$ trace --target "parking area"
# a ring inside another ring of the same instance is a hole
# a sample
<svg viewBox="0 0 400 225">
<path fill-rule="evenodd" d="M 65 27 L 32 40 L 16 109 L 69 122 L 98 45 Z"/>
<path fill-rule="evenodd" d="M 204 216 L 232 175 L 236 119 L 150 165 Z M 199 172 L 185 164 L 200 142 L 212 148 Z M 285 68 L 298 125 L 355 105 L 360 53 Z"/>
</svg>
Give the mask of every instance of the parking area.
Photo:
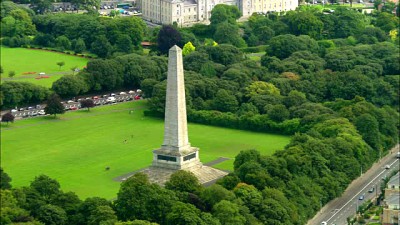
<svg viewBox="0 0 400 225">
<path fill-rule="evenodd" d="M 112 93 L 99 96 L 93 96 L 89 97 L 81 98 L 69 100 L 61 102 L 63 104 L 65 111 L 76 110 L 81 109 L 81 104 L 79 103 L 83 100 L 89 99 L 93 100 L 95 107 L 110 104 L 116 104 L 122 102 L 138 100 L 142 99 L 141 92 L 140 88 L 135 91 L 131 90 L 126 92 Z M 44 108 L 47 106 L 44 104 L 34 106 L 17 108 L 11 110 L 11 112 L 15 117 L 16 119 L 20 119 L 39 116 L 45 116 L 46 114 Z"/>
</svg>

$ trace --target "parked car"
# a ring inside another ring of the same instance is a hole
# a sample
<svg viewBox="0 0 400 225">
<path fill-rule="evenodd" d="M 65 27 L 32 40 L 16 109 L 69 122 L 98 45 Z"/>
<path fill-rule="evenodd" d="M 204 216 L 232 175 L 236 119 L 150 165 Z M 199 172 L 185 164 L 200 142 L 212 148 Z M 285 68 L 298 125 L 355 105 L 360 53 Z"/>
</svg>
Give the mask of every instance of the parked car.
<svg viewBox="0 0 400 225">
<path fill-rule="evenodd" d="M 96 100 L 100 98 L 97 96 L 93 96 L 93 100 Z"/>
<path fill-rule="evenodd" d="M 375 187 L 371 187 L 373 188 L 369 189 L 369 191 L 367 192 L 372 193 L 375 191 Z"/>
<path fill-rule="evenodd" d="M 74 101 L 72 100 L 68 100 L 67 103 L 70 104 L 70 103 L 74 103 Z"/>
<path fill-rule="evenodd" d="M 364 195 L 360 195 L 362 196 L 359 196 L 359 200 L 364 200 Z"/>
<path fill-rule="evenodd" d="M 126 95 L 128 93 L 124 92 L 121 92 L 118 94 L 122 95 Z"/>
<path fill-rule="evenodd" d="M 135 91 L 131 90 L 127 93 L 131 94 L 135 94 Z"/>
<path fill-rule="evenodd" d="M 386 169 L 390 169 L 390 165 L 386 165 L 385 168 Z"/>
<path fill-rule="evenodd" d="M 106 103 L 115 103 L 116 102 L 116 98 L 114 97 L 108 97 L 106 101 L 108 102 Z"/>
<path fill-rule="evenodd" d="M 14 113 L 18 111 L 19 110 L 13 109 L 11 109 L 11 113 Z"/>
<path fill-rule="evenodd" d="M 41 110 L 37 113 L 40 115 L 45 115 L 45 111 L 43 110 Z"/>
<path fill-rule="evenodd" d="M 136 100 L 140 100 L 140 97 L 141 96 L 137 95 L 133 98 Z"/>
<path fill-rule="evenodd" d="M 77 110 L 79 108 L 75 106 L 70 106 L 69 109 L 72 110 Z"/>
</svg>

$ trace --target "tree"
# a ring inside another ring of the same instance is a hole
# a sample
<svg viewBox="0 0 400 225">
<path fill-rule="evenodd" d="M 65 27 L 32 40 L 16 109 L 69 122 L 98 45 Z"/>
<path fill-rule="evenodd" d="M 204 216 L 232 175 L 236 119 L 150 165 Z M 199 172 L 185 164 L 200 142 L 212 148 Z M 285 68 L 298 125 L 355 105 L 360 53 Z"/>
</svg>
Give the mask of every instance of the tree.
<svg viewBox="0 0 400 225">
<path fill-rule="evenodd" d="M 9 112 L 7 113 L 3 115 L 2 114 L 1 121 L 2 122 L 6 122 L 8 126 L 9 121 L 10 122 L 14 122 L 15 117 L 13 117 L 15 116 L 10 113 L 12 112 Z"/>
<path fill-rule="evenodd" d="M 33 10 L 39 14 L 44 14 L 46 12 L 51 10 L 51 7 L 52 5 L 50 0 L 31 0 L 31 2 L 30 2 L 33 7 Z"/>
<path fill-rule="evenodd" d="M 106 205 L 104 206 L 98 206 L 95 211 L 94 209 L 88 219 L 88 225 L 92 225 L 105 224 L 103 225 L 110 224 L 115 224 L 115 223 L 117 220 L 117 216 L 116 216 L 114 211 L 110 206 Z"/>
<path fill-rule="evenodd" d="M 59 66 L 59 70 L 61 70 L 61 67 L 65 65 L 65 62 L 62 61 L 60 62 L 55 63 Z"/>
<path fill-rule="evenodd" d="M 224 112 L 235 112 L 237 109 L 239 104 L 235 96 L 223 89 L 222 89 L 218 91 L 214 99 L 213 100 L 213 108 L 219 111 Z"/>
<path fill-rule="evenodd" d="M 287 21 L 288 19 L 288 24 L 292 34 L 299 35 L 307 35 L 311 37 L 316 39 L 321 37 L 322 31 L 324 25 L 322 21 L 311 12 L 309 11 L 298 12 L 296 11 L 291 11 L 286 17 Z"/>
<path fill-rule="evenodd" d="M 133 51 L 132 42 L 130 36 L 126 34 L 122 34 L 124 35 L 119 35 L 116 42 L 116 46 L 118 50 L 118 51 L 127 53 L 131 53 Z"/>
<path fill-rule="evenodd" d="M 80 101 L 81 107 L 82 108 L 87 108 L 88 110 L 89 112 L 91 107 L 92 109 L 95 105 L 93 100 L 91 99 L 84 99 Z"/>
<path fill-rule="evenodd" d="M 87 92 L 88 90 L 87 84 L 85 82 L 80 76 L 68 75 L 64 75 L 66 76 L 63 76 L 52 84 L 52 90 L 57 94 L 64 97 L 71 97 Z"/>
<path fill-rule="evenodd" d="M 120 220 L 131 220 L 138 219 L 155 221 L 161 224 L 165 224 L 167 212 L 170 212 L 172 207 L 177 199 L 173 191 L 162 188 L 156 184 L 150 184 L 146 174 L 141 173 L 137 173 L 129 178 L 124 182 L 123 182 L 117 195 L 117 200 L 115 200 L 114 205 L 117 215 Z"/>
<path fill-rule="evenodd" d="M 167 25 L 163 25 L 158 34 L 157 40 L 158 46 L 158 50 L 159 50 L 161 54 L 167 54 L 169 50 L 172 46 L 177 45 L 181 42 L 181 36 L 179 32 L 173 26 Z"/>
<path fill-rule="evenodd" d="M 201 211 L 191 204 L 184 203 L 180 202 L 177 202 L 171 209 L 167 216 L 167 224 L 184 225 L 206 225 L 200 217 Z"/>
<path fill-rule="evenodd" d="M 273 95 L 278 96 L 280 95 L 280 91 L 279 89 L 274 86 L 276 85 L 267 82 L 261 81 L 255 81 L 245 88 L 245 95 L 250 98 L 253 97 L 257 95 Z"/>
<path fill-rule="evenodd" d="M 64 107 L 59 96 L 56 94 L 52 94 L 47 100 L 47 104 L 45 108 L 46 115 L 47 114 L 54 115 L 55 118 L 57 114 L 61 114 L 65 113 Z"/>
<path fill-rule="evenodd" d="M 100 35 L 100 36 L 95 39 L 95 40 L 91 45 L 91 51 L 97 55 L 102 58 L 106 58 L 111 55 L 113 48 L 109 41 L 108 40 L 105 35 Z"/>
<path fill-rule="evenodd" d="M 16 75 L 15 71 L 9 71 L 8 76 L 11 78 L 15 76 Z"/>
<path fill-rule="evenodd" d="M 3 168 L 0 167 L 0 189 L 11 189 L 11 185 L 10 183 L 12 179 L 11 178 L 8 174 L 4 172 Z M 2 120 L 3 122 L 3 119 Z"/>
<path fill-rule="evenodd" d="M 49 204 L 40 207 L 37 218 L 42 222 L 47 225 L 63 225 L 67 223 L 67 215 L 65 211 L 61 208 L 57 206 Z"/>
<path fill-rule="evenodd" d="M 62 49 L 62 51 L 71 49 L 71 43 L 67 36 L 62 35 L 62 36 L 57 37 L 55 41 L 56 41 L 56 46 L 60 48 L 61 51 Z"/>
<path fill-rule="evenodd" d="M 245 218 L 245 217 L 240 214 L 239 207 L 237 204 L 230 202 L 226 200 L 222 200 L 213 207 L 213 215 L 220 220 L 222 225 L 235 224 L 245 224 L 246 219 Z"/>
<path fill-rule="evenodd" d="M 86 50 L 86 46 L 84 40 L 82 38 L 78 38 L 75 44 L 74 51 L 77 53 L 81 53 L 85 51 Z"/>
<path fill-rule="evenodd" d="M 235 24 L 231 24 L 227 22 L 223 22 L 218 24 L 215 29 L 214 38 L 218 43 L 230 44 L 235 46 L 239 48 L 247 46 L 246 45 L 246 44 L 242 37 L 240 36 L 238 26 Z"/>
<path fill-rule="evenodd" d="M 289 57 L 293 53 L 299 51 L 304 51 L 306 50 L 316 54 L 319 50 L 318 42 L 308 36 L 304 35 L 296 36 L 289 34 L 281 35 L 273 37 L 269 42 L 268 55 L 278 57 L 279 59 L 283 59 Z"/>
<path fill-rule="evenodd" d="M 189 40 L 189 42 L 185 44 L 182 50 L 183 57 L 184 56 L 185 56 L 194 51 L 195 51 L 195 46 L 193 46 L 193 45 Z"/>
<path fill-rule="evenodd" d="M 232 5 L 218 4 L 212 9 L 211 13 L 211 17 L 210 20 L 212 26 L 214 26 L 221 23 L 226 22 L 233 24 L 236 24 L 236 20 L 240 18 L 241 14 L 237 6 Z"/>
<path fill-rule="evenodd" d="M 170 190 L 183 192 L 196 193 L 200 191 L 201 187 L 202 187 L 197 178 L 194 174 L 188 171 L 182 170 L 178 170 L 178 171 L 172 174 L 169 180 L 165 184 L 165 188 Z"/>
</svg>

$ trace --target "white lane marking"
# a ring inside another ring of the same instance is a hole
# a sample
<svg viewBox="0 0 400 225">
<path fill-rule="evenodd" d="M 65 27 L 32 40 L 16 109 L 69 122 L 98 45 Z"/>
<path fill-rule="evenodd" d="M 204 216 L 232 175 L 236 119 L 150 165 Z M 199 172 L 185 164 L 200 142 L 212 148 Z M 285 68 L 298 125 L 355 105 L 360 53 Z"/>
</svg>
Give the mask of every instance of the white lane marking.
<svg viewBox="0 0 400 225">
<path fill-rule="evenodd" d="M 344 205 L 336 212 L 327 220 L 325 221 L 328 222 L 339 212 L 348 204 L 357 196 L 368 186 L 376 179 L 384 173 L 386 172 L 386 169 L 385 169 L 374 178 L 366 185 L 355 195 Z M 397 159 L 392 163 L 389 165 L 391 166 L 400 159 Z"/>
</svg>

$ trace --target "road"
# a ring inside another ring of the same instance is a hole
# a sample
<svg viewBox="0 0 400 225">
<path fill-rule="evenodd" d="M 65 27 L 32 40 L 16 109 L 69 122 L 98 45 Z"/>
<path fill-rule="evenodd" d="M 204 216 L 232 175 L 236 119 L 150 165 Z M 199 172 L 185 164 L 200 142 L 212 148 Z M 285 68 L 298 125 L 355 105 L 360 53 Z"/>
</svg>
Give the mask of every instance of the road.
<svg viewBox="0 0 400 225">
<path fill-rule="evenodd" d="M 376 197 L 380 192 L 380 186 L 382 179 L 389 175 L 394 171 L 399 171 L 400 162 L 396 155 L 399 150 L 399 145 L 395 146 L 389 154 L 376 163 L 367 171 L 361 176 L 350 184 L 341 197 L 335 199 L 326 204 L 312 219 L 308 221 L 307 225 L 320 225 L 324 220 L 329 225 L 347 225 L 347 217 L 354 216 L 359 205 L 360 205 L 369 199 Z M 364 195 L 364 199 L 359 201 L 360 195 Z M 390 165 L 390 169 L 385 169 L 385 165 Z M 370 190 L 375 187 L 374 191 Z"/>
</svg>

